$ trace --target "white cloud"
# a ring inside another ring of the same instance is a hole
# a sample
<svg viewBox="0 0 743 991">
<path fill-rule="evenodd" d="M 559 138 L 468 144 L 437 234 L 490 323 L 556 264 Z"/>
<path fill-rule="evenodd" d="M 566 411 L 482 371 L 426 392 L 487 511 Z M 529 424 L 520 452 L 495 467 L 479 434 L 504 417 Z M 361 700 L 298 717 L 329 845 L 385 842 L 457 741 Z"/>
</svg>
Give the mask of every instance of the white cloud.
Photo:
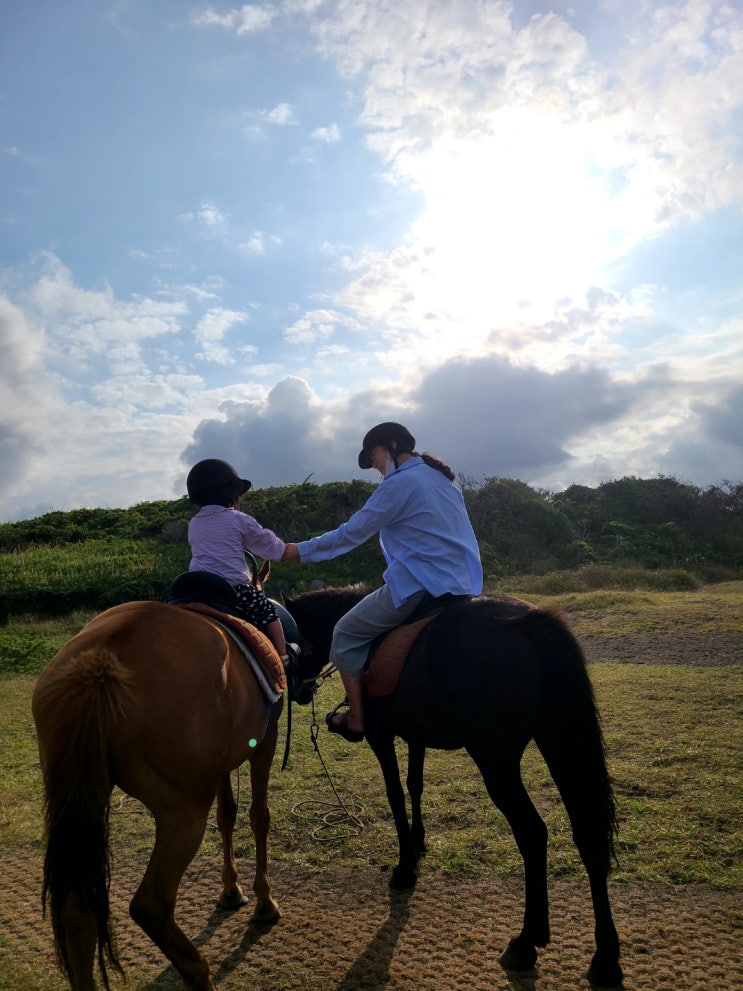
<svg viewBox="0 0 743 991">
<path fill-rule="evenodd" d="M 290 326 L 282 330 L 282 337 L 289 343 L 314 343 L 319 340 L 331 337 L 339 328 L 358 332 L 362 326 L 348 314 L 335 310 L 317 309 L 307 312 Z"/>
<path fill-rule="evenodd" d="M 254 231 L 247 241 L 243 242 L 239 245 L 240 249 L 250 254 L 259 255 L 265 254 L 265 243 L 264 236 L 262 231 Z"/>
<path fill-rule="evenodd" d="M 260 119 L 272 124 L 280 126 L 285 126 L 295 124 L 296 120 L 293 107 L 289 103 L 283 102 L 278 104 L 270 110 L 266 111 L 261 111 L 259 114 Z"/>
<path fill-rule="evenodd" d="M 338 143 L 341 139 L 341 131 L 337 124 L 334 123 L 328 126 L 315 128 L 310 134 L 311 138 L 320 142 L 331 144 Z"/>
<path fill-rule="evenodd" d="M 208 202 L 204 202 L 201 206 L 196 215 L 197 218 L 201 224 L 208 228 L 222 228 L 226 223 L 228 218 L 214 203 Z"/>
<path fill-rule="evenodd" d="M 200 13 L 192 14 L 191 23 L 198 27 L 216 27 L 235 32 L 239 36 L 265 30 L 269 27 L 277 12 L 276 7 L 272 5 L 246 4 L 239 8 L 233 8 L 223 14 L 216 11 L 210 7 Z"/>
<path fill-rule="evenodd" d="M 220 344 L 227 332 L 234 327 L 246 323 L 248 319 L 247 314 L 223 308 L 215 308 L 208 311 L 199 320 L 194 330 L 194 338 L 199 348 L 196 356 L 206 361 L 224 365 L 230 365 L 235 363 L 235 358 L 231 349 Z M 241 352 L 246 351 L 243 346 Z"/>
<path fill-rule="evenodd" d="M 0 490 L 6 496 L 20 487 L 25 473 L 44 445 L 44 417 L 36 415 L 39 410 L 43 411 L 48 401 L 42 387 L 42 364 L 44 341 L 43 333 L 24 317 L 23 313 L 4 296 L 0 296 L 0 338 L 3 343 L 3 359 L 0 365 L 0 459 L 4 468 L 1 473 Z"/>
</svg>

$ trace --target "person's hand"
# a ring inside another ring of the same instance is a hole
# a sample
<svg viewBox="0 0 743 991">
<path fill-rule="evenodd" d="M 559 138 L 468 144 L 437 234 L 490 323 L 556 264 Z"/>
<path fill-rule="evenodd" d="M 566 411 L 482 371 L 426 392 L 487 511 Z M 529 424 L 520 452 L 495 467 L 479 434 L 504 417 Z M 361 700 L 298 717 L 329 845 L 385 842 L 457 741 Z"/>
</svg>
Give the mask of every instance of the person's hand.
<svg viewBox="0 0 743 991">
<path fill-rule="evenodd" d="M 295 543 L 286 543 L 284 552 L 281 559 L 283 562 L 296 561 L 300 560 L 297 544 Z"/>
</svg>

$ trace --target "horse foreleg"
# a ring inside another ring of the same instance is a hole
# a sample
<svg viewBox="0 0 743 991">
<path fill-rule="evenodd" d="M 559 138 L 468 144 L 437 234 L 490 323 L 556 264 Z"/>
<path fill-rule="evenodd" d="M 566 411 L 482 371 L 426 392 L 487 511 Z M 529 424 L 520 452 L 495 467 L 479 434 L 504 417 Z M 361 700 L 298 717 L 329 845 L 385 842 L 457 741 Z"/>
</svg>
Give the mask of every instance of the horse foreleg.
<svg viewBox="0 0 743 991">
<path fill-rule="evenodd" d="M 218 901 L 220 907 L 226 909 L 237 909 L 246 904 L 248 900 L 238 882 L 238 875 L 234 852 L 233 836 L 237 815 L 237 804 L 234 797 L 230 776 L 228 773 L 219 783 L 217 794 L 217 823 L 222 838 L 223 854 L 223 862 L 222 877 L 223 889 Z"/>
<path fill-rule="evenodd" d="M 179 973 L 189 991 L 215 991 L 207 962 L 175 922 L 174 913 L 178 889 L 184 873 L 196 854 L 204 834 L 209 807 L 196 810 L 179 808 L 166 815 L 155 813 L 156 829 L 156 841 L 149 863 L 142 881 L 130 904 L 130 913 L 133 919 L 162 951 Z"/>
<path fill-rule="evenodd" d="M 425 839 L 425 829 L 423 824 L 421 803 L 423 790 L 423 781 L 425 754 L 425 747 L 414 744 L 410 744 L 408 748 L 408 767 L 406 784 L 411 803 L 411 838 L 418 858 L 425 854 L 426 850 Z"/>
<path fill-rule="evenodd" d="M 266 924 L 275 922 L 282 916 L 278 905 L 272 896 L 268 874 L 267 838 L 270 824 L 270 812 L 268 804 L 268 785 L 271 766 L 275 751 L 278 722 L 274 720 L 268 730 L 258 750 L 253 754 L 250 765 L 252 798 L 249 813 L 250 822 L 255 841 L 256 870 L 253 888 L 256 898 L 256 905 L 251 921 Z"/>
<path fill-rule="evenodd" d="M 404 889 L 414 887 L 417 877 L 417 864 L 418 858 L 413 841 L 407 815 L 404 793 L 400 777 L 399 766 L 394 744 L 394 737 L 388 736 L 380 737 L 367 733 L 367 739 L 380 765 L 384 778 L 389 805 L 392 813 L 397 833 L 399 848 L 399 860 L 390 877 L 390 887 L 394 889 Z"/>
<path fill-rule="evenodd" d="M 502 753 L 495 757 L 470 752 L 481 772 L 490 797 L 508 821 L 524 863 L 525 889 L 524 919 L 521 933 L 510 942 L 500 961 L 505 968 L 519 971 L 530 970 L 537 961 L 537 947 L 545 946 L 550 939 L 547 882 L 547 829 L 527 793 L 521 779 L 519 757 L 508 757 Z"/>
</svg>

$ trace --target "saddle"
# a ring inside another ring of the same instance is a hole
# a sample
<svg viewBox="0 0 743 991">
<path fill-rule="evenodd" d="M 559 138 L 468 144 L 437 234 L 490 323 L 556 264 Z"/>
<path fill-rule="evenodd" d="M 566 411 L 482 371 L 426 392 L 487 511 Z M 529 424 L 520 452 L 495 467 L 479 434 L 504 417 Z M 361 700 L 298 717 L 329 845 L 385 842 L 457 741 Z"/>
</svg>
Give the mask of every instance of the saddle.
<svg viewBox="0 0 743 991">
<path fill-rule="evenodd" d="M 270 639 L 241 615 L 235 590 L 227 580 L 208 572 L 193 571 L 180 575 L 169 586 L 166 600 L 168 604 L 207 616 L 231 636 L 252 667 L 264 692 L 271 701 L 277 701 L 286 687 L 286 678 L 283 665 Z M 286 634 L 287 630 L 281 611 L 286 612 L 296 631 L 294 620 L 279 603 L 274 603 Z"/>
<path fill-rule="evenodd" d="M 422 632 L 445 608 L 457 602 L 470 600 L 472 596 L 466 595 L 459 596 L 448 593 L 437 598 L 427 595 L 416 608 L 406 622 L 375 640 L 371 647 L 369 660 L 362 676 L 362 681 L 370 695 L 381 697 L 392 694 L 397 686 L 404 664 L 413 645 Z"/>
</svg>

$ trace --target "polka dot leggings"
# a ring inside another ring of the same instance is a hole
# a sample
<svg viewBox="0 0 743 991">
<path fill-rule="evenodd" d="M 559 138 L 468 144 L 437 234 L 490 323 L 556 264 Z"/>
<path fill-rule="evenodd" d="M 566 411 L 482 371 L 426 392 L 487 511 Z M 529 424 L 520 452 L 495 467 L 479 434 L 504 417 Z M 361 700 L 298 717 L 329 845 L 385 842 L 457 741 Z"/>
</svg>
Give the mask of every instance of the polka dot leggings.
<svg viewBox="0 0 743 991">
<path fill-rule="evenodd" d="M 250 622 L 255 626 L 262 629 L 279 618 L 274 606 L 268 599 L 263 591 L 250 584 L 239 584 L 234 586 L 240 608 L 246 613 Z"/>
</svg>

